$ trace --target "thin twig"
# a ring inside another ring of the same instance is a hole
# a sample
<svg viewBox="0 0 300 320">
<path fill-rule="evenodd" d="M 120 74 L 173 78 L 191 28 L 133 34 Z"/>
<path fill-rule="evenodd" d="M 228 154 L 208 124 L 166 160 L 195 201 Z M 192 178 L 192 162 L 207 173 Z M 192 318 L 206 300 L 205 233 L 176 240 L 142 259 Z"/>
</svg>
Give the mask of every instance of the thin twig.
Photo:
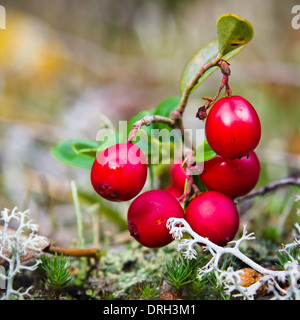
<svg viewBox="0 0 300 320">
<path fill-rule="evenodd" d="M 192 196 L 197 196 L 201 194 L 200 190 L 194 182 L 193 177 L 193 169 L 197 169 L 194 165 L 194 156 L 193 158 L 194 153 L 192 149 L 188 149 L 187 151 L 186 149 L 186 158 L 184 164 L 184 165 L 186 172 L 187 186 L 185 191 L 183 195 L 180 196 L 177 200 L 180 202 L 184 200 L 184 201 L 188 201 L 191 193 L 192 189 L 194 190 L 194 195 Z"/>
<path fill-rule="evenodd" d="M 95 248 L 63 248 L 52 246 L 50 246 L 44 250 L 43 251 L 47 253 L 56 254 L 54 253 L 62 254 L 66 256 L 79 257 L 94 257 L 100 252 L 99 249 Z"/>
<path fill-rule="evenodd" d="M 297 186 L 300 187 L 300 178 L 290 177 L 286 178 L 284 178 L 270 183 L 258 189 L 253 191 L 245 196 L 239 197 L 234 200 L 236 204 L 237 203 L 258 196 L 263 195 L 267 193 L 286 186 L 291 185 Z"/>
<path fill-rule="evenodd" d="M 204 121 L 207 117 L 207 110 L 212 107 L 212 106 L 216 101 L 218 99 L 223 88 L 226 87 L 226 90 L 223 96 L 224 97 L 227 95 L 229 98 L 231 95 L 231 91 L 228 81 L 229 83 L 229 76 L 224 74 L 223 77 L 221 84 L 219 88 L 216 96 L 212 98 L 213 97 L 204 97 L 201 99 L 207 100 L 206 104 L 198 109 L 198 112 L 196 113 L 196 117 Z"/>
<path fill-rule="evenodd" d="M 203 65 L 199 71 L 191 80 L 186 86 L 186 87 L 181 97 L 181 99 L 178 107 L 176 111 L 177 113 L 177 119 L 182 119 L 182 116 L 184 111 L 187 104 L 187 102 L 191 92 L 205 72 L 212 67 L 217 65 L 218 61 L 221 59 L 222 55 L 219 53 L 216 58 L 212 60 L 208 63 Z"/>
<path fill-rule="evenodd" d="M 158 115 L 149 115 L 151 116 L 146 116 L 139 120 L 134 123 L 131 131 L 128 136 L 127 141 L 128 142 L 132 142 L 132 141 L 136 136 L 138 130 L 144 125 L 148 126 L 152 123 L 158 123 L 156 122 L 163 123 L 164 123 L 168 125 L 172 128 L 174 127 L 175 123 L 175 121 L 167 117 L 165 117 Z"/>
<path fill-rule="evenodd" d="M 205 72 L 213 66 L 217 66 L 222 56 L 219 52 L 216 58 L 212 60 L 206 64 L 202 65 L 201 69 L 195 75 L 191 80 L 191 81 L 187 83 L 186 87 L 182 94 L 178 107 L 175 111 L 171 112 L 170 117 L 172 118 L 165 117 L 158 115 L 146 116 L 133 124 L 132 130 L 131 130 L 127 139 L 127 142 L 131 142 L 135 138 L 138 131 L 144 124 L 148 126 L 152 123 L 158 122 L 167 124 L 172 128 L 176 128 L 180 130 L 182 134 L 182 137 L 184 137 L 184 128 L 182 118 L 183 113 L 187 104 L 188 99 L 191 92 Z M 227 89 L 227 83 L 226 87 Z"/>
</svg>

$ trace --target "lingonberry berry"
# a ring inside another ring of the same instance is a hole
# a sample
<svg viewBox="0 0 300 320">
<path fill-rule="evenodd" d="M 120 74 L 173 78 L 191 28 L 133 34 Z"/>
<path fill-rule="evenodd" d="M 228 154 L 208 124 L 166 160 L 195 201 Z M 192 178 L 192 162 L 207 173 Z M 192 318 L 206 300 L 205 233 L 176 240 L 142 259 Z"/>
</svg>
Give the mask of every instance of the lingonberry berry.
<svg viewBox="0 0 300 320">
<path fill-rule="evenodd" d="M 173 239 L 166 226 L 167 220 L 172 217 L 179 218 L 184 218 L 184 210 L 176 199 L 166 191 L 162 190 L 151 190 L 143 193 L 133 200 L 128 210 L 127 219 L 130 233 L 138 242 L 144 246 L 152 248 L 156 248 L 164 246 L 172 242 Z"/>
<path fill-rule="evenodd" d="M 237 232 L 239 227 L 239 216 L 238 211 L 233 201 L 228 197 L 222 193 L 215 191 L 208 191 L 203 193 L 191 201 L 186 209 L 185 218 L 193 230 L 195 232 L 205 238 L 206 236 L 209 240 L 218 245 L 223 246 L 233 239 Z"/>
<path fill-rule="evenodd" d="M 256 111 L 248 101 L 242 97 L 238 96 L 220 98 L 212 107 L 206 119 L 205 130 L 207 141 L 213 150 L 219 155 L 229 158 L 239 158 L 249 154 L 255 149 L 259 142 L 261 137 L 261 127 L 259 118 Z"/>
<path fill-rule="evenodd" d="M 204 163 L 204 169 L 200 176 L 202 182 L 208 189 L 221 192 L 232 198 L 242 196 L 250 192 L 254 188 L 258 181 L 260 172 L 260 162 L 255 152 L 251 152 L 249 156 L 246 156 L 239 159 L 238 158 L 232 159 L 218 156 Z"/>
<path fill-rule="evenodd" d="M 182 166 L 182 162 L 180 163 L 173 163 L 171 166 L 170 171 L 171 185 L 165 190 L 167 191 L 176 198 L 179 198 L 182 194 L 183 196 L 185 186 L 186 178 L 185 170 Z"/>
<path fill-rule="evenodd" d="M 146 181 L 147 175 L 147 167 L 145 155 L 143 153 L 137 146 L 131 143 L 125 143 L 123 144 L 117 144 L 106 149 L 98 155 L 93 164 L 91 171 L 91 183 L 96 192 L 105 199 L 113 201 L 126 201 L 131 199 L 138 195 L 142 189 Z"/>
<path fill-rule="evenodd" d="M 177 199 L 178 198 L 182 196 L 184 192 L 184 191 L 181 190 L 174 185 L 171 185 L 165 189 L 168 193 L 169 193 L 174 197 Z"/>
<path fill-rule="evenodd" d="M 179 190 L 183 193 L 185 185 L 186 179 L 185 169 L 183 168 L 182 167 L 182 163 L 173 163 L 171 167 L 171 176 L 172 184 Z"/>
</svg>

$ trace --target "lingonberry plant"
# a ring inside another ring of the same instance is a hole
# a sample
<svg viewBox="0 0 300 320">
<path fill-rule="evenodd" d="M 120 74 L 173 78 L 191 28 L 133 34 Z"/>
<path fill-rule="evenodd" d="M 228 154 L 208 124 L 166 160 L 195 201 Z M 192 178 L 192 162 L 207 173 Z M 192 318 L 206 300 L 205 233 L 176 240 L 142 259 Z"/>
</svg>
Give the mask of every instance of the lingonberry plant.
<svg viewBox="0 0 300 320">
<path fill-rule="evenodd" d="M 253 36 L 253 28 L 249 22 L 232 14 L 227 14 L 220 17 L 217 22 L 217 39 L 209 42 L 193 55 L 184 68 L 180 82 L 180 96 L 167 98 L 155 108 L 141 112 L 132 119 L 125 135 L 119 135 L 118 140 L 105 148 L 104 144 L 79 140 L 71 142 L 63 141 L 54 148 L 53 153 L 62 160 L 66 160 L 66 152 L 71 150 L 77 154 L 73 159 L 68 158 L 68 162 L 83 167 L 91 168 L 91 182 L 94 189 L 101 197 L 111 201 L 127 201 L 137 197 L 129 207 L 127 218 L 128 228 L 132 236 L 144 246 L 155 247 L 164 246 L 172 241 L 165 224 L 170 217 L 182 217 L 185 209 L 185 217 L 201 235 L 205 235 L 217 243 L 224 245 L 233 238 L 237 231 L 239 222 L 237 209 L 234 203 L 227 195 L 233 198 L 245 194 L 255 186 L 259 171 L 259 162 L 253 152 L 260 139 L 260 123 L 256 111 L 245 98 L 237 96 L 232 96 L 229 84 L 230 69 L 228 61 L 244 48 Z M 151 129 L 166 130 L 179 133 L 183 142 L 183 147 L 178 154 L 173 153 L 169 160 L 170 164 L 179 157 L 179 161 L 170 166 L 171 186 L 166 191 L 154 190 L 141 193 L 147 179 L 147 166 L 150 170 L 152 164 L 149 155 L 154 152 L 155 146 L 159 147 L 160 157 L 166 147 L 172 149 L 173 144 L 170 136 L 168 144 L 164 144 L 153 134 Z M 205 129 L 207 140 L 196 146 L 186 131 L 183 121 L 183 115 L 190 95 L 208 76 L 217 69 L 221 70 L 222 78 L 216 97 L 203 97 L 207 102 L 201 107 L 195 116 L 206 122 Z M 147 148 L 144 155 L 138 136 L 143 131 L 142 126 L 147 126 Z M 214 171 L 220 180 L 219 184 L 215 183 Z M 242 176 L 244 172 L 250 173 L 251 179 Z M 225 88 L 224 96 L 218 100 L 220 93 Z M 98 147 L 101 152 L 96 156 Z M 202 164 L 205 160 L 204 173 Z M 217 159 L 222 159 L 219 165 Z"/>
<path fill-rule="evenodd" d="M 133 143 L 139 131 L 143 125 L 149 126 L 159 123 L 180 131 L 184 138 L 184 128 L 182 116 L 186 106 L 188 96 L 208 70 L 215 66 L 219 67 L 223 75 L 223 79 L 216 97 L 212 98 L 203 98 L 208 101 L 204 107 L 200 108 L 196 116 L 206 122 L 205 128 L 208 144 L 215 153 L 225 158 L 224 162 L 234 161 L 235 166 L 225 168 L 221 163 L 219 175 L 225 179 L 239 171 L 242 163 L 249 170 L 255 156 L 250 155 L 258 144 L 261 133 L 260 122 L 256 111 L 246 99 L 236 96 L 232 96 L 229 81 L 230 70 L 228 62 L 224 59 L 223 54 L 233 52 L 233 47 L 241 47 L 235 43 L 235 30 L 224 44 L 220 30 L 229 23 L 238 23 L 248 30 L 248 34 L 243 39 L 242 43 L 246 43 L 252 38 L 252 28 L 249 23 L 231 14 L 220 19 L 217 26 L 219 30 L 219 45 L 218 52 L 215 58 L 202 66 L 199 72 L 184 87 L 181 98 L 175 106 L 174 110 L 168 107 L 169 115 L 163 114 L 146 115 L 133 123 L 125 144 L 118 144 L 112 147 L 117 150 L 122 146 L 135 146 Z M 198 168 L 194 154 L 193 143 L 185 142 L 185 149 L 182 155 L 183 161 L 181 165 L 175 164 L 171 167 L 171 179 L 173 184 L 168 193 L 164 191 L 148 191 L 138 196 L 129 207 L 127 220 L 130 233 L 134 238 L 142 244 L 149 247 L 160 247 L 172 242 L 171 238 L 166 227 L 166 222 L 172 215 L 180 217 L 182 208 L 178 203 L 184 199 L 186 211 L 185 218 L 200 235 L 206 236 L 214 242 L 220 245 L 224 245 L 233 238 L 238 230 L 239 222 L 238 212 L 234 202 L 222 193 L 214 191 L 205 192 L 194 180 L 194 170 Z M 142 161 L 145 157 L 138 157 L 136 168 L 132 165 L 130 157 L 126 156 L 127 161 L 125 165 L 120 166 L 119 161 L 124 157 L 118 157 L 115 152 L 110 152 L 110 146 L 97 157 L 92 167 L 91 176 L 93 187 L 102 196 L 109 200 L 118 201 L 130 200 L 140 192 L 145 182 L 146 176 L 145 169 Z M 236 180 L 234 189 L 236 195 L 231 192 L 230 196 L 240 195 L 252 189 L 256 183 L 258 176 L 257 171 L 247 186 L 240 175 Z M 217 100 L 221 91 L 225 86 L 226 90 L 223 98 Z M 181 193 L 177 202 L 170 194 L 176 196 Z M 103 154 L 108 154 L 109 161 L 103 159 Z M 242 157 L 249 157 L 249 161 L 238 160 Z M 222 184 L 227 184 L 232 182 L 227 180 Z M 243 35 L 238 34 L 240 40 Z M 211 111 L 207 114 L 209 107 Z"/>
<path fill-rule="evenodd" d="M 141 245 L 152 248 L 159 248 L 182 238 L 183 232 L 187 232 L 193 239 L 183 239 L 178 250 L 186 249 L 184 256 L 192 260 L 197 253 L 193 246 L 201 246 L 212 254 L 212 258 L 200 272 L 199 277 L 203 277 L 212 271 L 216 271 L 218 280 L 225 282 L 230 293 L 237 289 L 244 297 L 251 298 L 263 283 L 270 282 L 273 286 L 273 290 L 289 297 L 290 293 L 282 289 L 277 281 L 281 277 L 291 284 L 291 296 L 296 290 L 299 297 L 299 263 L 286 252 L 293 262 L 285 265 L 286 271 L 276 271 L 263 268 L 240 251 L 239 246 L 245 240 L 253 240 L 253 233 L 247 235 L 245 226 L 241 239 L 233 241 L 239 229 L 239 214 L 237 204 L 243 199 L 266 193 L 287 184 L 300 186 L 300 179 L 288 178 L 273 183 L 251 192 L 258 182 L 260 171 L 260 163 L 255 151 L 261 139 L 261 126 L 259 117 L 253 105 L 244 97 L 233 95 L 229 83 L 231 73 L 229 60 L 242 50 L 253 37 L 253 28 L 249 22 L 233 14 L 224 14 L 217 21 L 217 39 L 210 41 L 196 52 L 188 61 L 183 70 L 180 81 L 180 95 L 167 98 L 151 109 L 141 111 L 130 120 L 127 129 L 108 139 L 109 143 L 84 139 L 74 139 L 70 141 L 59 141 L 52 151 L 54 156 L 66 164 L 91 170 L 90 176 L 93 188 L 100 197 L 110 201 L 129 201 L 126 224 L 130 233 Z M 196 144 L 184 127 L 183 118 L 190 94 L 217 69 L 221 71 L 222 79 L 215 97 L 203 97 L 205 104 L 199 108 L 195 116 L 205 122 L 205 130 L 206 140 Z M 225 271 L 219 268 L 220 257 L 224 254 L 231 254 L 264 276 L 247 291 L 240 285 L 240 276 L 229 269 Z M 171 185 L 159 191 L 153 180 L 155 164 L 152 155 L 158 150 L 157 160 L 169 155 L 169 169 Z M 170 132 L 169 141 L 162 141 L 152 132 L 157 130 Z M 179 135 L 184 145 L 179 154 L 174 151 L 175 142 L 173 138 Z M 101 202 L 102 208 L 108 203 Z M 294 246 L 300 245 L 298 239 Z M 224 95 L 219 97 L 224 88 Z M 112 215 L 114 211 L 106 210 Z"/>
</svg>

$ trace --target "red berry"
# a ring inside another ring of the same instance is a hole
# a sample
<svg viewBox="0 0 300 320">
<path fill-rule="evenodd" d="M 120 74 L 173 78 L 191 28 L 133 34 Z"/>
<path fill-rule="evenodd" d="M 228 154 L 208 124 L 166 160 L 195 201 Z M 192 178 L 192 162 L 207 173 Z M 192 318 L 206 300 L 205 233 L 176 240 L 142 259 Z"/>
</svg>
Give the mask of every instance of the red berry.
<svg viewBox="0 0 300 320">
<path fill-rule="evenodd" d="M 261 127 L 259 118 L 253 106 L 245 99 L 239 96 L 232 96 L 219 99 L 210 110 L 206 120 L 205 130 L 207 141 L 213 150 L 219 155 L 229 158 L 239 158 L 249 154 L 255 149 L 259 142 L 261 137 Z"/>
<path fill-rule="evenodd" d="M 178 198 L 183 195 L 183 191 L 176 187 L 177 186 L 172 185 L 168 187 L 165 190 L 169 193 L 175 198 L 177 199 Z"/>
<path fill-rule="evenodd" d="M 253 152 L 247 157 L 231 159 L 218 156 L 204 163 L 204 169 L 200 176 L 202 182 L 208 189 L 221 192 L 232 198 L 242 196 L 250 192 L 254 188 L 258 181 L 260 172 L 260 162 L 255 152 Z"/>
<path fill-rule="evenodd" d="M 96 192 L 105 199 L 113 201 L 126 201 L 136 197 L 142 189 L 146 181 L 147 175 L 147 167 L 145 155 L 143 153 L 137 146 L 131 143 L 126 143 L 122 144 L 118 144 L 110 147 L 100 153 L 94 162 L 91 171 L 91 183 Z"/>
<path fill-rule="evenodd" d="M 183 193 L 185 185 L 186 179 L 185 169 L 183 168 L 182 167 L 182 161 L 180 164 L 176 163 L 174 163 L 171 167 L 171 179 L 173 183 L 173 185 Z"/>
<path fill-rule="evenodd" d="M 179 198 L 182 194 L 183 196 L 185 186 L 186 178 L 185 170 L 182 166 L 182 160 L 181 163 L 173 163 L 171 166 L 170 172 L 171 180 L 172 184 L 165 190 L 167 191 L 176 198 Z"/>
<path fill-rule="evenodd" d="M 239 227 L 239 216 L 238 211 L 233 201 L 225 195 L 216 191 L 207 191 L 190 202 L 186 210 L 185 218 L 193 230 L 196 233 L 203 237 L 207 237 L 209 240 L 218 245 L 223 246 L 233 239 L 237 232 Z"/>
<path fill-rule="evenodd" d="M 152 190 L 143 193 L 133 200 L 129 208 L 127 217 L 128 221 L 128 228 L 132 236 L 140 243 L 144 246 L 152 248 L 156 248 L 164 246 L 172 242 L 173 239 L 166 226 L 167 220 L 172 217 L 179 218 L 184 218 L 184 210 L 176 199 L 166 191 L 162 190 Z"/>
</svg>

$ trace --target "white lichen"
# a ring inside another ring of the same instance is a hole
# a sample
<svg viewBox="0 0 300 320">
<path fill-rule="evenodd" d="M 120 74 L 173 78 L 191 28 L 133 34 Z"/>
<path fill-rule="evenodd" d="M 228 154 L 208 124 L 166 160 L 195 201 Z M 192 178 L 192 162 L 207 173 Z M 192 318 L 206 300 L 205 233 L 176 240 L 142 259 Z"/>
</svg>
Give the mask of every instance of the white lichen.
<svg viewBox="0 0 300 320">
<path fill-rule="evenodd" d="M 29 296 L 29 292 L 31 288 L 27 288 L 24 292 L 20 287 L 17 291 L 13 287 L 13 283 L 16 276 L 23 271 L 27 270 L 32 271 L 36 269 L 40 263 L 40 259 L 36 259 L 32 265 L 23 265 L 24 257 L 29 254 L 34 257 L 38 255 L 48 242 L 47 239 L 37 234 L 38 230 L 38 225 L 33 223 L 29 218 L 29 210 L 22 212 L 15 208 L 12 211 L 5 209 L 0 212 L 0 222 L 3 226 L 0 230 L 0 260 L 4 261 L 7 268 L 5 274 L 1 273 L 0 277 L 6 281 L 6 291 L 0 299 L 10 300 L 14 294 L 17 298 L 22 299 L 26 296 Z M 17 223 L 17 227 L 13 230 L 9 228 L 13 223 Z"/>
<path fill-rule="evenodd" d="M 267 285 L 267 291 L 273 294 L 273 299 L 281 299 L 279 300 L 293 299 L 300 300 L 300 286 L 298 282 L 300 278 L 300 269 L 299 260 L 292 257 L 289 249 L 300 246 L 300 239 L 298 235 L 293 242 L 284 246 L 279 251 L 287 255 L 288 261 L 284 266 L 284 270 L 271 270 L 261 266 L 247 256 L 239 249 L 242 242 L 256 239 L 253 233 L 247 234 L 246 226 L 244 226 L 241 238 L 235 241 L 231 241 L 227 246 L 223 247 L 219 246 L 194 232 L 185 219 L 171 218 L 167 221 L 167 225 L 174 239 L 181 240 L 178 245 L 178 251 L 181 251 L 184 257 L 188 259 L 196 259 L 197 251 L 193 248 L 197 245 L 201 244 L 203 251 L 210 253 L 211 257 L 205 266 L 198 270 L 198 277 L 201 279 L 211 272 L 215 273 L 219 285 L 222 285 L 225 293 L 231 296 L 246 299 L 254 299 L 262 285 Z M 260 279 L 249 287 L 243 287 L 241 284 L 241 275 L 239 271 L 232 268 L 223 271 L 219 266 L 221 257 L 226 254 L 234 256 L 263 276 Z M 188 233 L 193 239 L 182 239 L 184 233 Z M 294 224 L 299 236 L 300 227 L 299 224 Z M 296 201 L 300 201 L 300 197 L 296 197 Z M 300 215 L 300 209 L 296 213 Z M 287 284 L 284 288 L 282 284 Z"/>
</svg>

